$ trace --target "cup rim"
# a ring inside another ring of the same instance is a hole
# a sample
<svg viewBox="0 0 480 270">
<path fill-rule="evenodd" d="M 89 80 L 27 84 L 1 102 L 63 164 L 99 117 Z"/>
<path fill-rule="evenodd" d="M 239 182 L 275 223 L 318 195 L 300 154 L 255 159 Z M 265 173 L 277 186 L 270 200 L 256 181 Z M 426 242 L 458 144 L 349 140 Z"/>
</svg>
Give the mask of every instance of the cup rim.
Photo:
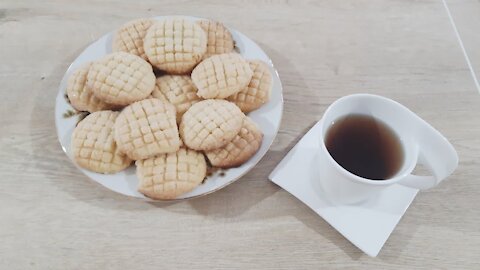
<svg viewBox="0 0 480 270">
<path fill-rule="evenodd" d="M 324 127 L 325 123 L 324 120 L 326 115 L 331 111 L 333 107 L 339 103 L 348 99 L 364 97 L 365 98 L 369 98 L 380 99 L 381 101 L 390 103 L 395 106 L 400 106 L 405 109 L 409 110 L 399 103 L 395 101 L 388 98 L 376 95 L 370 94 L 352 94 L 340 98 L 333 102 L 326 110 L 323 115 L 322 120 L 321 128 L 322 132 L 321 145 L 322 149 L 326 152 L 327 157 L 330 162 L 334 164 L 334 167 L 342 173 L 348 175 L 350 180 L 354 180 L 366 184 L 372 185 L 383 186 L 393 184 L 398 182 L 412 172 L 416 165 L 416 161 L 411 160 L 409 165 L 408 163 L 401 173 L 396 174 L 391 178 L 386 179 L 382 180 L 377 180 L 361 177 L 347 170 L 343 167 L 332 157 L 325 144 L 325 139 L 323 135 Z M 406 151 L 409 151 L 407 145 L 405 145 L 403 141 L 401 141 L 402 147 L 405 153 L 404 165 L 408 160 Z M 410 151 L 415 151 L 414 155 L 418 157 L 418 148 L 415 144 Z"/>
</svg>

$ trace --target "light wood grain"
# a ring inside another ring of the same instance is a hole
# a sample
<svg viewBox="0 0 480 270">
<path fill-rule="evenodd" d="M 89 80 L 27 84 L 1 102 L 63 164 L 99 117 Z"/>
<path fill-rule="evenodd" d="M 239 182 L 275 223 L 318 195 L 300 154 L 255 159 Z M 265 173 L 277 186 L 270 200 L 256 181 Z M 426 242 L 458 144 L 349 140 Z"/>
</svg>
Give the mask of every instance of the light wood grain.
<svg viewBox="0 0 480 270">
<path fill-rule="evenodd" d="M 95 1 L 23 1 L 1 0 L 0 5 L 0 178 L 0 269 L 259 269 L 407 269 L 479 269 L 478 256 L 480 249 L 480 188 L 478 176 L 480 172 L 480 96 L 476 90 L 441 1 L 433 0 L 409 1 L 364 0 L 330 1 Z M 259 43 L 271 57 L 279 72 L 284 86 L 285 108 L 280 132 L 271 149 L 259 164 L 241 180 L 214 194 L 187 202 L 171 204 L 151 204 L 120 196 L 90 181 L 72 165 L 62 151 L 56 137 L 53 113 L 55 96 L 63 74 L 73 59 L 91 42 L 130 19 L 163 14 L 187 14 L 220 20 L 244 33 Z M 268 175 L 287 152 L 314 122 L 320 118 L 328 104 L 341 96 L 359 92 L 375 93 L 392 98 L 406 105 L 446 135 L 459 151 L 460 165 L 452 177 L 435 189 L 419 194 L 376 259 L 366 256 L 299 201 L 267 180 Z"/>
<path fill-rule="evenodd" d="M 480 1 L 476 0 L 445 0 L 447 6 L 452 16 L 452 20 L 459 33 L 459 37 L 465 49 L 468 59 L 471 64 L 472 72 L 474 73 L 478 83 L 477 89 L 480 93 L 480 33 Z"/>
</svg>

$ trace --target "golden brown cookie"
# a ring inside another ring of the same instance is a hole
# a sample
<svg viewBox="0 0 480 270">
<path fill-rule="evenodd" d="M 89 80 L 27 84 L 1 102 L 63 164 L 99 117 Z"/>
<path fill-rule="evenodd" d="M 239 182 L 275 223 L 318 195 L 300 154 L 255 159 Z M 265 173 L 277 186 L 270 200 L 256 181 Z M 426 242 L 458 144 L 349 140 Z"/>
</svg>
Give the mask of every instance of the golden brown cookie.
<svg viewBox="0 0 480 270">
<path fill-rule="evenodd" d="M 151 98 L 136 102 L 124 108 L 118 117 L 115 123 L 115 139 L 120 150 L 132 159 L 136 160 L 149 158 L 159 154 L 175 152 L 180 148 L 180 140 L 175 115 L 175 109 L 173 105 L 154 98 Z"/>
<path fill-rule="evenodd" d="M 126 168 L 131 164 L 131 160 L 119 150 L 114 140 L 113 129 L 114 123 L 119 113 L 111 111 L 99 111 L 91 114 L 81 121 L 73 131 L 71 143 L 73 156 L 76 163 L 81 167 L 88 170 L 100 173 L 116 173 Z"/>
<path fill-rule="evenodd" d="M 207 49 L 207 37 L 205 31 L 197 24 L 182 18 L 168 18 L 157 22 L 148 30 L 144 40 L 144 49 L 150 63 L 159 69 L 166 71 L 172 74 L 184 74 L 190 72 L 198 62 L 200 62 Z"/>
<path fill-rule="evenodd" d="M 191 106 L 183 116 L 180 126 L 180 134 L 185 145 L 190 148 L 196 150 L 203 150 L 207 151 L 222 147 L 233 139 L 239 133 L 243 121 L 244 115 L 236 105 L 230 102 L 223 100 L 208 99 L 197 103 Z"/>
<path fill-rule="evenodd" d="M 149 19 L 143 18 L 131 21 L 125 24 L 119 29 L 118 29 L 113 38 L 112 44 L 112 48 L 113 52 L 125 52 L 136 55 L 147 61 L 147 58 L 144 51 L 143 44 L 143 40 L 145 36 L 147 31 L 150 27 L 156 21 L 153 19 Z"/>
<path fill-rule="evenodd" d="M 259 108 L 269 100 L 272 87 L 273 83 L 272 75 L 268 66 L 266 63 L 260 60 L 254 60 L 248 61 L 253 73 L 252 78 L 248 86 L 244 88 L 235 94 L 227 98 L 227 100 L 234 102 L 243 112 L 247 113 L 254 110 Z"/>
<path fill-rule="evenodd" d="M 102 101 L 94 96 L 91 90 L 86 86 L 86 82 L 87 76 L 91 63 L 87 63 L 79 68 L 74 72 L 70 76 L 67 82 L 66 90 L 68 98 L 71 104 L 76 110 L 81 111 L 95 112 L 96 111 L 113 109 L 115 106 Z"/>
<path fill-rule="evenodd" d="M 207 34 L 207 51 L 203 57 L 205 59 L 213 55 L 217 54 L 221 54 L 233 52 L 234 48 L 234 41 L 230 32 L 222 23 L 214 21 L 208 20 L 202 20 L 197 22 Z"/>
<path fill-rule="evenodd" d="M 238 92 L 248 85 L 252 77 L 253 73 L 247 61 L 243 59 L 243 57 L 236 53 L 230 53 L 226 54 L 214 55 L 202 61 L 200 64 L 196 66 L 191 75 L 194 83 L 198 89 L 197 95 L 205 99 L 220 98 L 225 98 Z"/>
<path fill-rule="evenodd" d="M 188 75 L 166 75 L 159 77 L 156 81 L 156 86 L 152 94 L 153 97 L 157 98 L 170 103 L 174 105 L 176 109 L 177 117 L 177 122 L 180 122 L 182 115 L 194 104 L 202 99 L 196 95 L 197 89 Z"/>
<path fill-rule="evenodd" d="M 93 92 L 95 96 L 105 102 L 115 105 L 127 105 L 136 101 L 148 98 L 155 87 L 155 77 L 151 65 L 138 56 L 123 52 L 116 52 L 110 54 L 95 62 L 91 66 L 87 76 L 87 85 Z"/>
<path fill-rule="evenodd" d="M 192 190 L 202 182 L 206 175 L 206 162 L 202 153 L 189 149 L 182 148 L 175 153 L 163 154 L 156 157 L 143 160 L 136 161 L 137 171 L 136 173 L 139 180 L 138 191 L 151 198 L 160 200 L 173 199 L 180 195 L 188 192 Z"/>
<path fill-rule="evenodd" d="M 239 166 L 246 162 L 249 159 L 257 152 L 261 145 L 263 137 L 263 133 L 251 119 L 247 117 L 245 117 L 242 128 L 232 141 L 220 148 L 205 152 L 206 155 L 211 164 L 215 167 L 227 168 Z"/>
</svg>

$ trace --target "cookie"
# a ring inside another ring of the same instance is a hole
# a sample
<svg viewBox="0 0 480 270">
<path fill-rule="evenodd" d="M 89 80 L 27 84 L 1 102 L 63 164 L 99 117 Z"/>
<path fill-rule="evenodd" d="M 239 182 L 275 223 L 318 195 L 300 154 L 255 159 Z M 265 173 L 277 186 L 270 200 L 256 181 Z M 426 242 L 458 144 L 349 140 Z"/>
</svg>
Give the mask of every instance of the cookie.
<svg viewBox="0 0 480 270">
<path fill-rule="evenodd" d="M 103 101 L 94 96 L 92 92 L 86 85 L 87 74 L 92 63 L 88 63 L 79 68 L 74 72 L 70 76 L 67 82 L 66 91 L 69 100 L 71 104 L 76 110 L 81 111 L 96 112 L 96 111 L 112 109 L 116 107 Z"/>
<path fill-rule="evenodd" d="M 173 199 L 180 195 L 191 191 L 201 183 L 205 177 L 207 168 L 205 159 L 202 153 L 189 149 L 181 148 L 178 152 L 160 155 L 156 157 L 143 160 L 136 161 L 137 170 L 136 173 L 139 180 L 138 190 L 149 198 L 162 200 Z"/>
<path fill-rule="evenodd" d="M 126 168 L 131 164 L 131 160 L 119 150 L 115 142 L 113 132 L 114 123 L 119 113 L 111 111 L 99 111 L 91 114 L 81 121 L 74 130 L 72 135 L 71 144 L 72 154 L 76 163 L 81 167 L 88 170 L 99 173 L 116 173 Z"/>
<path fill-rule="evenodd" d="M 136 102 L 124 108 L 118 117 L 115 123 L 115 139 L 120 150 L 133 160 L 145 159 L 159 154 L 175 152 L 180 148 L 180 140 L 175 115 L 175 109 L 173 105 L 154 98 L 151 98 Z"/>
<path fill-rule="evenodd" d="M 245 116 L 242 127 L 233 140 L 222 147 L 211 151 L 206 151 L 205 153 L 209 161 L 214 167 L 227 168 L 240 166 L 253 156 L 257 152 L 261 145 L 263 137 L 263 133 L 251 119 Z"/>
<path fill-rule="evenodd" d="M 115 105 L 127 105 L 136 101 L 144 99 L 150 95 L 155 86 L 155 77 L 151 65 L 138 56 L 123 52 L 116 52 L 110 54 L 95 62 L 91 66 L 87 76 L 87 86 L 92 90 L 94 95 L 105 102 Z"/>
<path fill-rule="evenodd" d="M 147 60 L 144 50 L 143 44 L 143 40 L 145 36 L 147 31 L 150 27 L 156 20 L 143 18 L 141 19 L 133 20 L 123 25 L 114 35 L 112 43 L 112 48 L 113 52 L 125 52 L 136 55 L 146 60 Z"/>
<path fill-rule="evenodd" d="M 247 113 L 256 109 L 260 107 L 268 101 L 270 97 L 270 93 L 273 85 L 272 75 L 268 66 L 266 63 L 260 60 L 254 60 L 252 61 L 248 61 L 251 68 L 253 72 L 252 78 L 247 87 L 244 88 L 237 93 L 227 98 L 227 100 L 234 102 L 243 112 Z"/>
<path fill-rule="evenodd" d="M 197 24 L 181 18 L 169 18 L 157 22 L 149 28 L 144 40 L 144 49 L 148 59 L 151 64 L 160 69 L 172 74 L 184 74 L 190 72 L 198 62 L 200 62 L 207 49 L 207 37 L 205 31 Z"/>
<path fill-rule="evenodd" d="M 177 117 L 177 122 L 180 122 L 182 116 L 192 105 L 201 100 L 196 94 L 197 90 L 191 79 L 189 75 L 165 75 L 160 77 L 156 81 L 156 86 L 152 94 L 153 97 L 157 98 L 170 103 L 174 105 L 176 109 Z"/>
<path fill-rule="evenodd" d="M 196 66 L 191 75 L 194 83 L 198 89 L 197 95 L 205 99 L 220 98 L 225 98 L 238 92 L 248 85 L 252 77 L 253 73 L 247 61 L 243 59 L 243 57 L 236 53 L 214 55 L 206 59 Z"/>
<path fill-rule="evenodd" d="M 223 100 L 208 99 L 197 103 L 191 106 L 183 116 L 180 126 L 180 134 L 185 145 L 190 148 L 196 150 L 203 150 L 207 151 L 222 147 L 233 139 L 241 129 L 244 115 L 238 107 L 233 103 Z"/>
<path fill-rule="evenodd" d="M 234 41 L 230 32 L 222 23 L 214 21 L 208 20 L 202 20 L 197 22 L 207 34 L 207 51 L 203 57 L 205 59 L 213 55 L 217 54 L 221 54 L 233 52 L 234 48 Z"/>
</svg>

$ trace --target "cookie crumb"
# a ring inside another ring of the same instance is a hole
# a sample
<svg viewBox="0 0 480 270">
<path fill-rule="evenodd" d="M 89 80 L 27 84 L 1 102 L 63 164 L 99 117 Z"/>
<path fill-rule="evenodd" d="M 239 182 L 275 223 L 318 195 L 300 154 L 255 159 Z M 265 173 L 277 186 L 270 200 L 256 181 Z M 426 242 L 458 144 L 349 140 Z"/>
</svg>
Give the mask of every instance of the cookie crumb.
<svg viewBox="0 0 480 270">
<path fill-rule="evenodd" d="M 71 104 L 70 100 L 68 96 L 69 95 L 65 93 L 64 96 L 64 97 L 67 102 L 67 103 Z"/>
<path fill-rule="evenodd" d="M 67 110 L 63 115 L 64 118 L 69 118 L 77 114 L 77 112 L 73 110 Z"/>
</svg>

